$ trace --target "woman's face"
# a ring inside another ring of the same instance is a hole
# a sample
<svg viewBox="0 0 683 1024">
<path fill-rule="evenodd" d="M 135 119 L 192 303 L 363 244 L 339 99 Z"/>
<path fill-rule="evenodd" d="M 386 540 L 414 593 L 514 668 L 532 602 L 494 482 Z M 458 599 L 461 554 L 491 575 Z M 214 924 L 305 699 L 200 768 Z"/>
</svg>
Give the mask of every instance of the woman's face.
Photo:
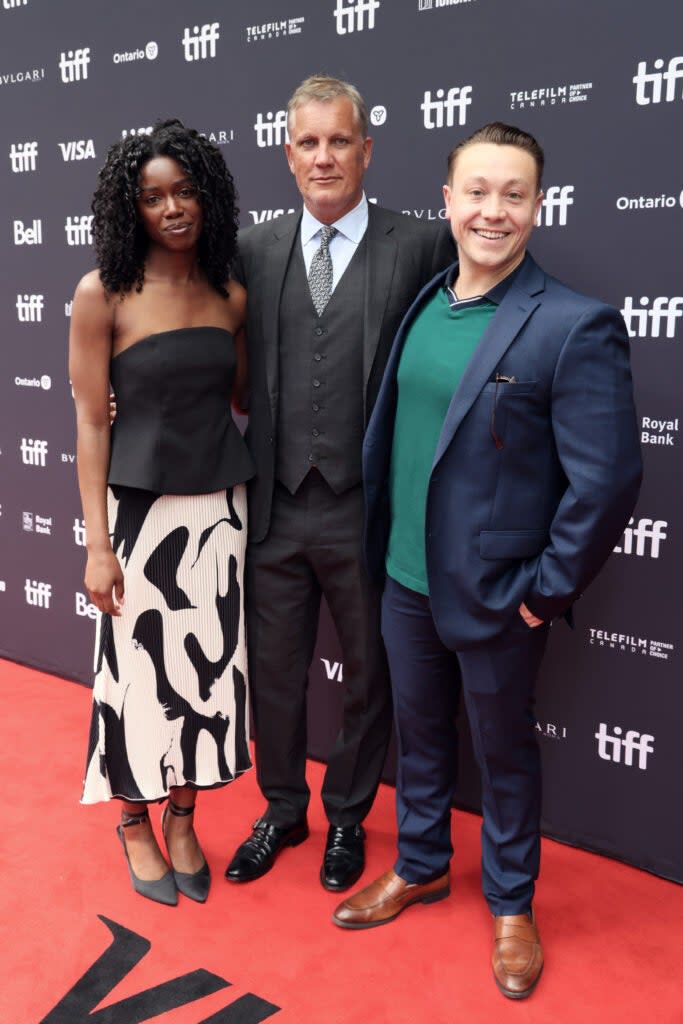
<svg viewBox="0 0 683 1024">
<path fill-rule="evenodd" d="M 157 156 L 146 162 L 140 171 L 138 199 L 136 203 L 139 218 L 152 243 L 171 250 L 181 252 L 197 246 L 201 235 L 203 220 L 197 189 L 182 167 L 172 158 L 165 156 Z"/>
</svg>

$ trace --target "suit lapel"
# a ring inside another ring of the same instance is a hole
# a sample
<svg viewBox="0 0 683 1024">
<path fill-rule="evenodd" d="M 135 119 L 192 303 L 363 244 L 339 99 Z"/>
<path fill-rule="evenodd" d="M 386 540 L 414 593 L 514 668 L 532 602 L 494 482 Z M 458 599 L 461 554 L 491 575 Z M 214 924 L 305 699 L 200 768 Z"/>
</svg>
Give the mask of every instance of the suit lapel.
<svg viewBox="0 0 683 1024">
<path fill-rule="evenodd" d="M 367 233 L 365 291 L 363 317 L 363 381 L 364 419 L 367 420 L 367 386 L 379 342 L 383 320 L 389 297 L 397 255 L 397 244 L 392 236 L 393 224 L 383 228 L 372 205 L 370 205 Z"/>
<path fill-rule="evenodd" d="M 486 383 L 492 378 L 503 356 L 540 302 L 538 296 L 530 294 L 523 284 L 527 279 L 542 280 L 541 271 L 530 258 L 527 272 L 511 285 L 495 314 L 487 326 L 452 398 L 443 424 L 432 467 L 438 463 L 468 411 Z"/>
<path fill-rule="evenodd" d="M 276 411 L 278 383 L 279 349 L 278 341 L 280 301 L 288 265 L 293 246 L 299 235 L 299 227 L 301 214 L 287 218 L 288 223 L 275 223 L 272 240 L 265 252 L 265 258 L 267 262 L 264 278 L 262 323 L 267 384 L 274 417 Z"/>
</svg>

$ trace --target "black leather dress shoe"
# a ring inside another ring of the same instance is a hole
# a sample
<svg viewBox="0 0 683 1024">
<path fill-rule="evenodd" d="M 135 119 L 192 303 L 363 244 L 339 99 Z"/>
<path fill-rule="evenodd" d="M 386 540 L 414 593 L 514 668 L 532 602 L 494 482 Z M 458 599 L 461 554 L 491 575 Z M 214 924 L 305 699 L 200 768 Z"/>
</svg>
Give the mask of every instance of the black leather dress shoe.
<svg viewBox="0 0 683 1024">
<path fill-rule="evenodd" d="M 365 832 L 361 825 L 343 826 L 329 825 L 326 847 L 320 874 L 321 883 L 325 889 L 336 892 L 343 891 L 351 887 L 360 878 L 365 866 L 365 852 L 364 848 Z"/>
<path fill-rule="evenodd" d="M 285 847 L 298 845 L 308 838 L 309 833 L 308 822 L 304 820 L 288 828 L 280 828 L 259 818 L 254 824 L 251 836 L 240 845 L 225 871 L 225 875 L 228 880 L 238 882 L 252 881 L 264 875 L 271 869 L 278 854 Z"/>
</svg>

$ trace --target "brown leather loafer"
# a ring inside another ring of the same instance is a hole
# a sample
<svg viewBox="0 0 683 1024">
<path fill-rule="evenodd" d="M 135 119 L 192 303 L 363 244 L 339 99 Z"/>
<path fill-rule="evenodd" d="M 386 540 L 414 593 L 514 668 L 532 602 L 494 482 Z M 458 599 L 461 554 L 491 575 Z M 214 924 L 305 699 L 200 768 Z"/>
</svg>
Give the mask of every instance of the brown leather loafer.
<svg viewBox="0 0 683 1024">
<path fill-rule="evenodd" d="M 501 992 L 507 997 L 513 999 L 521 999 L 530 995 L 539 980 L 543 966 L 543 952 L 533 913 L 529 914 L 499 916 L 494 918 L 494 945 L 492 964 L 495 981 Z"/>
<path fill-rule="evenodd" d="M 428 903 L 436 902 L 448 896 L 450 892 L 450 880 L 448 872 L 436 879 L 424 884 L 407 883 L 392 870 L 390 870 L 368 886 L 342 902 L 336 909 L 332 917 L 333 922 L 340 927 L 350 929 L 363 929 L 386 924 L 393 920 L 407 907 L 417 902 Z"/>
</svg>

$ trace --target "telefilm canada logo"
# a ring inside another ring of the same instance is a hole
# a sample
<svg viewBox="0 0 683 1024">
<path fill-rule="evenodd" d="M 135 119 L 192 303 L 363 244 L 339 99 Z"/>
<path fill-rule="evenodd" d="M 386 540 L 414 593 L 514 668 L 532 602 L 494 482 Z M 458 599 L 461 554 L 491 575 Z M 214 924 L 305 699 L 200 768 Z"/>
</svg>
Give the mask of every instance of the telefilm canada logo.
<svg viewBox="0 0 683 1024">
<path fill-rule="evenodd" d="M 641 443 L 643 444 L 667 447 L 674 447 L 679 430 L 679 417 L 670 420 L 658 419 L 648 416 L 643 416 L 641 422 Z"/>
<path fill-rule="evenodd" d="M 257 115 L 256 121 L 253 127 L 256 134 L 257 147 L 264 148 L 283 145 L 289 138 L 287 130 L 287 112 L 284 108 L 275 112 L 269 111 L 264 115 L 260 111 Z"/>
<path fill-rule="evenodd" d="M 37 169 L 38 149 L 38 141 L 27 141 L 19 143 L 12 143 L 9 152 L 10 165 L 13 173 L 23 173 L 35 171 Z"/>
<path fill-rule="evenodd" d="M 18 321 L 22 323 L 42 322 L 42 314 L 44 307 L 44 295 L 39 294 L 19 293 L 16 298 L 16 306 Z"/>
<path fill-rule="evenodd" d="M 245 27 L 247 43 L 261 42 L 272 39 L 291 37 L 302 33 L 305 20 L 304 16 L 297 16 Z"/>
<path fill-rule="evenodd" d="M 185 27 L 182 41 L 185 62 L 192 62 L 216 58 L 217 42 L 220 37 L 220 22 L 205 23 L 200 26 L 196 25 L 192 28 Z"/>
<path fill-rule="evenodd" d="M 658 296 L 652 299 L 646 296 L 641 297 L 638 301 L 639 308 L 634 307 L 634 296 L 626 296 L 621 310 L 630 338 L 667 339 L 675 338 L 679 319 L 683 318 L 683 297 L 672 297 Z"/>
<path fill-rule="evenodd" d="M 134 62 L 144 60 L 155 61 L 159 52 L 158 44 L 154 41 L 149 41 L 144 46 L 128 51 L 114 52 L 112 56 L 112 60 L 114 64 L 118 64 Z"/>
<path fill-rule="evenodd" d="M 420 108 L 423 113 L 423 125 L 426 130 L 439 129 L 444 127 L 463 126 L 467 120 L 467 109 L 472 103 L 472 85 L 466 85 L 462 86 L 452 86 L 447 89 L 439 87 L 434 90 L 425 90 Z"/>
<path fill-rule="evenodd" d="M 527 89 L 510 91 L 510 110 L 520 110 L 587 102 L 594 84 L 590 82 L 582 83 L 560 83 Z"/>
<path fill-rule="evenodd" d="M 667 641 L 655 640 L 630 634 L 593 627 L 589 627 L 587 634 L 589 646 L 595 647 L 621 654 L 635 655 L 652 657 L 662 660 L 667 660 L 674 655 L 675 648 L 674 644 Z"/>
<path fill-rule="evenodd" d="M 337 35 L 344 35 L 375 28 L 375 14 L 381 5 L 379 0 L 336 0 L 336 5 L 333 13 L 335 21 Z"/>
<path fill-rule="evenodd" d="M 60 71 L 61 81 L 66 84 L 70 84 L 88 79 L 88 69 L 91 61 L 90 52 L 90 47 L 85 47 L 61 52 L 58 66 Z"/>
<path fill-rule="evenodd" d="M 598 755 L 601 759 L 629 767 L 636 767 L 642 770 L 647 770 L 648 756 L 653 754 L 655 738 L 652 734 L 643 733 L 633 730 L 625 730 L 620 726 L 613 726 L 610 732 L 606 723 L 601 722 L 595 735 L 598 748 Z"/>
<path fill-rule="evenodd" d="M 637 105 L 646 106 L 651 104 L 670 103 L 683 98 L 683 89 L 678 84 L 683 77 L 683 56 L 670 57 L 665 69 L 665 60 L 661 58 L 655 59 L 653 63 L 654 71 L 648 71 L 648 62 L 644 60 L 638 62 L 636 73 L 632 80 L 635 87 L 635 99 Z"/>
</svg>

